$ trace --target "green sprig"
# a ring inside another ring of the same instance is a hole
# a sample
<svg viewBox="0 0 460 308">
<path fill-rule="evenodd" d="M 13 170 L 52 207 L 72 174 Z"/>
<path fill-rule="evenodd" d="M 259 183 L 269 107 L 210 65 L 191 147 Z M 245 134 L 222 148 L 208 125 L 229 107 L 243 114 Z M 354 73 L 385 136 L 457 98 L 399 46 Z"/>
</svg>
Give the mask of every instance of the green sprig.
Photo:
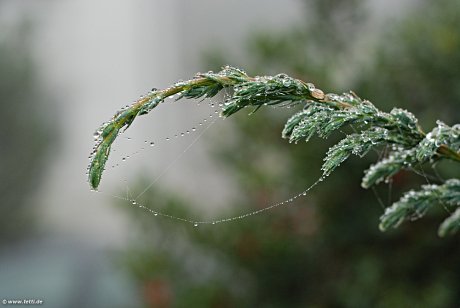
<svg viewBox="0 0 460 308">
<path fill-rule="evenodd" d="M 326 139 L 332 133 L 346 126 L 353 125 L 355 133 L 348 135 L 337 144 L 330 148 L 325 158 L 322 168 L 324 177 L 329 175 L 352 154 L 363 156 L 375 147 L 385 145 L 391 148 L 389 155 L 370 167 L 365 173 L 362 183 L 363 188 L 368 188 L 390 178 L 403 169 L 410 169 L 425 163 L 448 159 L 460 162 L 460 125 L 449 126 L 439 121 L 431 132 L 425 134 L 413 114 L 403 109 L 395 108 L 388 113 L 381 111 L 370 102 L 362 99 L 352 92 L 339 95 L 333 93 L 327 94 L 310 83 L 281 74 L 273 76 L 264 76 L 250 77 L 242 70 L 227 66 L 217 73 L 210 72 L 196 75 L 192 80 L 178 82 L 163 90 L 153 90 L 129 106 L 116 113 L 111 120 L 103 124 L 97 131 L 95 135 L 96 142 L 88 169 L 89 183 L 94 190 L 98 188 L 113 143 L 122 130 L 126 130 L 139 115 L 147 114 L 170 97 L 177 94 L 177 99 L 196 99 L 213 97 L 226 87 L 233 90 L 223 105 L 221 115 L 227 117 L 246 107 L 254 107 L 254 112 L 266 105 L 304 104 L 304 109 L 291 117 L 287 122 L 282 132 L 282 137 L 296 143 L 302 140 L 308 141 L 315 135 Z M 454 206 L 460 206 L 459 180 L 453 178 L 442 185 L 431 185 L 423 186 L 421 191 L 408 193 L 399 201 L 390 206 L 381 218 L 380 226 L 382 230 L 397 226 L 404 220 L 421 217 L 433 204 L 441 202 Z M 453 233 L 460 229 L 460 212 L 457 210 L 443 222 L 439 230 L 440 236 Z"/>
<path fill-rule="evenodd" d="M 176 83 L 170 87 L 163 90 L 154 90 L 142 97 L 130 106 L 118 111 L 109 122 L 103 124 L 97 131 L 95 135 L 96 143 L 91 154 L 91 160 L 88 169 L 89 183 L 93 189 L 98 189 L 110 151 L 111 146 L 122 129 L 127 129 L 139 115 L 145 115 L 155 108 L 167 98 L 179 94 L 177 100 L 184 98 L 190 99 L 209 98 L 214 96 L 225 88 L 233 88 L 233 94 L 223 107 L 222 116 L 229 116 L 247 106 L 253 106 L 257 109 L 264 105 L 307 100 L 321 101 L 325 98 L 323 92 L 315 87 L 300 80 L 289 77 L 283 73 L 274 77 L 268 76 L 251 78 L 244 71 L 228 66 L 217 73 L 210 72 L 197 74 L 193 79 Z M 330 104 L 335 105 L 335 103 L 329 102 Z"/>
<path fill-rule="evenodd" d="M 384 231 L 392 227 L 396 227 L 406 220 L 415 220 L 423 217 L 430 208 L 440 203 L 452 207 L 458 207 L 460 199 L 460 180 L 456 179 L 451 179 L 440 185 L 424 185 L 420 191 L 408 191 L 399 201 L 395 202 L 392 206 L 387 208 L 381 218 L 380 229 Z M 442 236 L 455 231 L 460 227 L 458 212 L 453 212 L 455 213 L 444 221 L 439 230 L 439 235 Z"/>
</svg>

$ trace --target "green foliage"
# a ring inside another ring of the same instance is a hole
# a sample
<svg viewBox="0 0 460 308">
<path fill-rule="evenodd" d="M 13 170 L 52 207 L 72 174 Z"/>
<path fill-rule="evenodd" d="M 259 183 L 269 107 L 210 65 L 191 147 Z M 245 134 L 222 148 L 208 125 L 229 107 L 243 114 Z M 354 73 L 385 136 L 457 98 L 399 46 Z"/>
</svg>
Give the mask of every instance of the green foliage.
<svg viewBox="0 0 460 308">
<path fill-rule="evenodd" d="M 426 162 L 431 159 L 438 159 L 438 153 L 446 152 L 451 158 L 458 161 L 458 152 L 460 148 L 459 140 L 460 130 L 460 125 L 449 126 L 438 120 L 438 125 L 417 144 L 413 147 L 408 149 L 404 148 L 398 148 L 392 152 L 387 158 L 383 159 L 366 171 L 362 184 L 365 189 L 384 180 L 388 180 L 394 175 L 402 169 L 406 168 L 414 168 Z"/>
<path fill-rule="evenodd" d="M 423 185 L 421 190 L 416 192 L 412 191 L 407 192 L 399 201 L 394 203 L 392 206 L 387 208 L 384 214 L 381 218 L 380 229 L 385 230 L 391 227 L 396 227 L 404 221 L 407 220 L 414 220 L 423 217 L 430 208 L 439 203 L 452 207 L 456 207 L 459 205 L 460 195 L 460 180 L 456 179 L 451 179 L 446 181 L 443 185 Z M 458 213 L 448 218 L 441 226 L 439 230 L 439 235 L 443 236 L 449 233 L 454 233 L 459 227 Z"/>
<path fill-rule="evenodd" d="M 415 168 L 428 161 L 449 159 L 460 162 L 460 124 L 450 127 L 438 120 L 438 126 L 426 135 L 419 126 L 417 118 L 411 113 L 403 109 L 395 108 L 389 113 L 381 111 L 368 101 L 360 98 L 352 92 L 341 95 L 333 94 L 326 94 L 312 84 L 281 74 L 275 76 L 249 77 L 244 71 L 228 66 L 218 73 L 210 72 L 198 75 L 192 80 L 177 83 L 164 90 L 154 90 L 131 106 L 117 113 L 112 120 L 102 126 L 96 134 L 97 141 L 89 169 L 89 180 L 92 187 L 97 189 L 110 152 L 110 148 L 122 128 L 128 128 L 137 116 L 148 113 L 166 98 L 179 93 L 178 99 L 185 98 L 192 99 L 213 97 L 221 90 L 230 86 L 234 91 L 226 100 L 221 114 L 227 117 L 246 107 L 255 107 L 254 112 L 264 105 L 283 105 L 296 103 L 304 105 L 304 110 L 290 117 L 281 135 L 292 143 L 304 139 L 308 142 L 314 134 L 325 139 L 333 132 L 347 126 L 362 131 L 348 135 L 328 150 L 322 168 L 324 177 L 329 175 L 352 154 L 362 157 L 377 146 L 388 146 L 392 149 L 389 156 L 367 170 L 362 183 L 363 188 L 367 188 L 391 177 L 403 169 Z M 419 202 L 420 198 L 405 197 L 387 210 L 382 218 L 381 230 L 385 230 L 390 226 L 397 226 L 404 220 L 414 217 L 411 211 L 413 204 Z M 420 194 L 424 195 L 422 211 L 416 211 L 419 217 L 437 200 L 442 200 L 435 189 L 425 189 Z M 460 206 L 460 195 L 448 204 Z M 438 232 L 441 236 L 445 235 L 447 226 Z"/>
<path fill-rule="evenodd" d="M 137 208 L 123 204 L 123 208 L 139 231 L 139 242 L 130 240 L 130 255 L 137 256 L 134 273 L 142 273 L 142 279 L 135 278 L 144 292 L 147 280 L 160 280 L 167 270 L 174 307 L 222 307 L 223 301 L 233 307 L 456 307 L 460 301 L 460 266 L 457 261 L 460 250 L 458 235 L 439 239 L 434 231 L 451 207 L 436 206 L 423 219 L 383 234 L 376 227 L 376 218 L 382 211 L 372 190 L 364 190 L 358 185 L 363 170 L 379 157 L 373 150 L 361 159 L 351 159 L 306 198 L 297 198 L 292 205 L 268 215 L 258 215 L 233 223 L 195 228 L 146 215 Z M 233 63 L 250 71 L 273 75 L 282 70 L 292 76 L 336 89 L 354 89 L 362 97 L 371 98 L 381 110 L 390 110 L 394 105 L 415 112 L 421 126 L 431 128 L 436 119 L 442 119 L 449 125 L 460 122 L 458 109 L 460 73 L 460 42 L 458 38 L 460 1 L 427 2 L 419 8 L 415 7 L 399 20 L 386 23 L 374 46 L 355 44 L 358 39 L 370 33 L 369 28 L 361 26 L 370 15 L 362 9 L 369 6 L 367 1 L 310 0 L 305 2 L 305 14 L 298 24 L 289 29 L 277 32 L 253 33 L 248 36 L 249 50 L 238 47 L 245 55 L 240 59 L 226 50 L 209 65 L 209 57 L 201 66 L 216 70 L 224 63 Z M 232 119 L 231 142 L 222 137 L 218 127 L 208 138 L 211 158 L 217 161 L 236 188 L 238 199 L 231 202 L 230 212 L 220 212 L 211 217 L 233 216 L 277 202 L 294 191 L 299 191 L 317 179 L 323 154 L 345 134 L 333 133 L 327 141 L 319 138 L 289 146 L 278 135 L 294 109 L 261 108 L 255 116 L 245 117 L 246 110 Z M 375 185 L 375 191 L 382 200 L 382 205 L 389 205 L 407 190 L 429 183 L 443 184 L 438 175 L 447 178 L 458 178 L 459 165 L 448 159 L 435 164 L 435 171 L 430 163 L 425 164 L 426 179 L 418 167 L 417 173 L 402 171 L 389 178 L 389 185 Z M 180 206 L 188 212 L 178 213 L 163 205 L 169 199 L 180 198 L 180 192 L 176 190 L 161 194 L 161 185 L 156 185 L 143 202 L 153 208 L 191 217 L 203 217 L 204 213 L 196 212 L 197 205 L 185 196 Z M 175 262 L 152 269 L 155 254 Z M 180 241 L 171 236 L 175 234 L 190 245 L 189 250 L 178 249 Z M 345 70 L 343 64 L 358 74 L 347 75 L 345 83 L 340 78 Z M 198 265 L 189 262 L 203 256 L 208 257 Z M 356 64 L 352 63 L 355 58 L 372 60 Z M 344 133 L 359 133 L 344 127 Z M 390 146 L 381 153 L 395 152 Z M 144 189 L 148 182 L 139 183 L 139 189 Z M 213 50 L 213 46 L 203 46 L 206 51 Z"/>
</svg>

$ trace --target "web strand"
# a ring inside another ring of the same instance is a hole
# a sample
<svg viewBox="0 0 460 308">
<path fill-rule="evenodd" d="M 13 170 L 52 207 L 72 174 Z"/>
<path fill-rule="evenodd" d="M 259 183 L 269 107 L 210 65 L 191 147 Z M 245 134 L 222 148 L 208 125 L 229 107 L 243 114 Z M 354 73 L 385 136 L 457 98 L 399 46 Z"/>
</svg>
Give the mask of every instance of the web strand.
<svg viewBox="0 0 460 308">
<path fill-rule="evenodd" d="M 226 223 L 239 220 L 268 211 L 281 206 L 285 206 L 291 203 L 298 198 L 306 196 L 308 192 L 325 179 L 322 175 L 321 177 L 308 187 L 304 190 L 282 201 L 272 204 L 260 209 L 253 211 L 234 216 L 212 220 L 195 220 L 177 216 L 171 215 L 148 207 L 144 205 L 133 199 L 127 198 L 121 196 L 111 195 L 106 193 L 100 192 L 104 194 L 120 200 L 127 201 L 133 206 L 137 207 L 146 211 L 156 216 L 162 217 L 191 224 L 196 227 L 200 225 L 213 225 L 221 223 Z"/>
<path fill-rule="evenodd" d="M 182 158 L 185 153 L 194 145 L 211 126 L 216 122 L 217 118 L 216 118 L 207 125 L 189 145 L 177 156 L 175 158 L 171 163 L 169 163 L 167 167 L 141 192 L 133 199 L 137 199 L 145 193 L 163 176 L 175 165 L 178 160 Z"/>
</svg>

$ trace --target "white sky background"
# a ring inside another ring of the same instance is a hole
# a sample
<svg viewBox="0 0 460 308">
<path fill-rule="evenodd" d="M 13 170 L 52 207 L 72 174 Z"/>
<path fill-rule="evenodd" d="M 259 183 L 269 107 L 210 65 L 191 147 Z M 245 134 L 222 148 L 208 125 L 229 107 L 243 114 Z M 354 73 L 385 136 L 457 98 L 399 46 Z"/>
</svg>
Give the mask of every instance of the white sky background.
<svg viewBox="0 0 460 308">
<path fill-rule="evenodd" d="M 179 79 L 187 79 L 200 70 L 202 52 L 208 47 L 220 46 L 237 54 L 241 44 L 254 30 L 270 29 L 274 31 L 285 28 L 299 20 L 303 9 L 301 1 L 260 1 L 256 0 L 244 1 L 205 0 L 195 1 L 102 0 L 98 1 L 42 0 L 38 1 L 8 1 L 9 18 L 27 16 L 33 20 L 35 27 L 32 33 L 34 57 L 37 61 L 42 81 L 56 101 L 58 116 L 56 120 L 62 137 L 58 150 L 50 157 L 48 174 L 36 199 L 43 209 L 42 216 L 44 223 L 50 231 L 77 237 L 104 245 L 123 243 L 127 229 L 123 217 L 113 205 L 115 199 L 90 192 L 85 173 L 87 158 L 92 146 L 92 134 L 99 125 L 110 118 L 117 109 L 131 102 L 154 86 L 162 88 Z M 230 184 L 219 168 L 208 162 L 203 142 L 196 144 L 158 183 L 184 193 L 202 206 L 218 207 L 234 192 L 225 188 Z M 181 106 L 164 104 L 149 115 L 139 118 L 128 131 L 126 135 L 136 138 L 136 147 L 120 140 L 121 152 L 128 154 L 133 150 L 138 150 L 143 140 L 157 140 L 185 129 L 189 129 L 203 117 L 190 103 L 184 102 Z M 115 193 L 124 185 L 123 178 L 131 184 L 140 173 L 153 179 L 194 137 L 190 137 L 183 141 L 146 151 L 117 169 L 107 171 L 102 180 L 101 190 Z M 395 6 L 397 1 L 371 1 L 377 10 L 376 16 L 396 14 Z"/>
</svg>

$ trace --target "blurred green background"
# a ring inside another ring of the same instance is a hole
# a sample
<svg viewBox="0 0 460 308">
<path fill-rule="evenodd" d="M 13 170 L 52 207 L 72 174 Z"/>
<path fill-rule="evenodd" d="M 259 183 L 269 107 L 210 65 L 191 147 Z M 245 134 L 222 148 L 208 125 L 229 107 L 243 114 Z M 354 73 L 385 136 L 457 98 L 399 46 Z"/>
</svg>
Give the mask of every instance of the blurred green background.
<svg viewBox="0 0 460 308">
<path fill-rule="evenodd" d="M 460 304 L 460 268 L 455 261 L 460 251 L 458 236 L 441 240 L 436 234 L 437 226 L 445 215 L 442 209 L 419 221 L 407 223 L 394 232 L 382 233 L 377 228 L 378 218 L 383 211 L 372 191 L 363 190 L 359 184 L 364 171 L 377 156 L 370 155 L 364 159 L 352 158 L 333 175 L 292 206 L 278 208 L 270 212 L 216 227 L 200 227 L 196 230 L 165 221 L 152 225 L 150 217 L 135 209 L 129 212 L 142 228 L 143 240 L 134 244 L 122 259 L 138 281 L 147 305 L 187 307 L 454 307 Z M 326 90 L 337 92 L 352 89 L 362 97 L 369 99 L 385 111 L 397 106 L 413 111 L 428 130 L 438 118 L 452 125 L 460 120 L 460 5 L 454 1 L 444 1 L 440 4 L 421 3 L 409 14 L 396 22 L 389 21 L 372 44 L 360 42 L 359 37 L 366 35 L 365 20 L 367 15 L 361 1 L 323 1 L 306 1 L 304 23 L 277 35 L 262 32 L 249 35 L 245 46 L 246 58 L 233 58 L 224 51 L 207 52 L 204 66 L 217 70 L 222 63 L 230 63 L 246 69 L 249 74 L 272 74 L 283 72 L 313 83 Z M 275 203 L 290 193 L 301 191 L 318 178 L 322 158 L 333 140 L 314 140 L 307 144 L 290 145 L 279 137 L 282 128 L 291 111 L 276 110 L 262 110 L 249 117 L 245 114 L 235 116 L 231 142 L 221 138 L 210 139 L 213 157 L 220 162 L 237 184 L 241 201 L 234 205 L 234 215 Z M 391 186 L 383 185 L 377 192 L 385 205 L 398 199 L 402 192 L 427 182 L 424 177 L 404 172 L 396 176 Z M 156 191 L 150 195 L 156 208 L 163 206 L 167 212 L 196 216 L 187 200 L 171 196 L 176 193 Z M 452 163 L 438 167 L 445 177 L 459 176 L 459 168 Z"/>
<path fill-rule="evenodd" d="M 390 185 L 382 184 L 375 192 L 359 187 L 363 172 L 379 155 L 373 154 L 361 159 L 353 157 L 307 195 L 286 206 L 230 223 L 197 227 L 157 218 L 138 208 L 110 199 L 111 204 L 129 227 L 128 240 L 121 245 L 92 249 L 78 240 L 61 237 L 51 242 L 42 242 L 47 233 L 36 213 L 34 188 L 50 173 L 43 171 L 54 162 L 44 160 L 45 156 L 60 155 L 59 144 L 65 139 L 53 112 L 59 109 L 43 88 L 35 72 L 38 66 L 28 52 L 26 23 L 21 30 L 0 39 L 0 100 L 2 105 L 0 173 L 2 185 L 0 216 L 0 295 L 6 298 L 46 296 L 44 306 L 141 307 L 456 307 L 460 305 L 460 265 L 455 261 L 460 253 L 459 237 L 437 238 L 437 227 L 446 214 L 442 207 L 418 221 L 404 224 L 397 230 L 381 233 L 378 229 L 378 218 L 383 213 L 382 203 L 387 206 L 404 192 L 427 182 L 425 177 L 410 173 L 397 174 Z M 278 31 L 248 28 L 244 44 L 236 46 L 238 54 L 220 46 L 218 40 L 211 46 L 199 46 L 202 56 L 201 71 L 216 70 L 226 64 L 243 68 L 251 75 L 268 75 L 282 72 L 315 84 L 326 92 L 343 92 L 351 89 L 385 111 L 395 106 L 410 110 L 419 118 L 425 130 L 431 129 L 438 118 L 451 125 L 460 122 L 460 3 L 456 1 L 414 1 L 409 10 L 399 14 L 399 7 L 384 6 L 390 13 L 382 23 L 368 23 L 374 16 L 367 1 L 301 0 L 300 21 Z M 322 159 L 329 147 L 340 139 L 339 133 L 327 140 L 314 139 L 307 144 L 290 144 L 280 137 L 283 124 L 295 110 L 266 109 L 248 117 L 244 112 L 228 119 L 232 124 L 231 131 L 218 130 L 205 138 L 210 156 L 237 194 L 231 206 L 219 212 L 213 211 L 212 217 L 228 217 L 265 207 L 305 189 L 319 177 Z M 159 183 L 143 195 L 142 202 L 170 214 L 185 217 L 203 217 L 203 211 L 176 188 Z M 426 171 L 430 176 L 459 177 L 459 166 L 446 162 Z M 152 181 L 142 173 L 135 185 L 141 190 Z M 70 212 L 63 223 L 73 220 Z M 15 272 L 24 264 L 27 271 Z"/>
</svg>

